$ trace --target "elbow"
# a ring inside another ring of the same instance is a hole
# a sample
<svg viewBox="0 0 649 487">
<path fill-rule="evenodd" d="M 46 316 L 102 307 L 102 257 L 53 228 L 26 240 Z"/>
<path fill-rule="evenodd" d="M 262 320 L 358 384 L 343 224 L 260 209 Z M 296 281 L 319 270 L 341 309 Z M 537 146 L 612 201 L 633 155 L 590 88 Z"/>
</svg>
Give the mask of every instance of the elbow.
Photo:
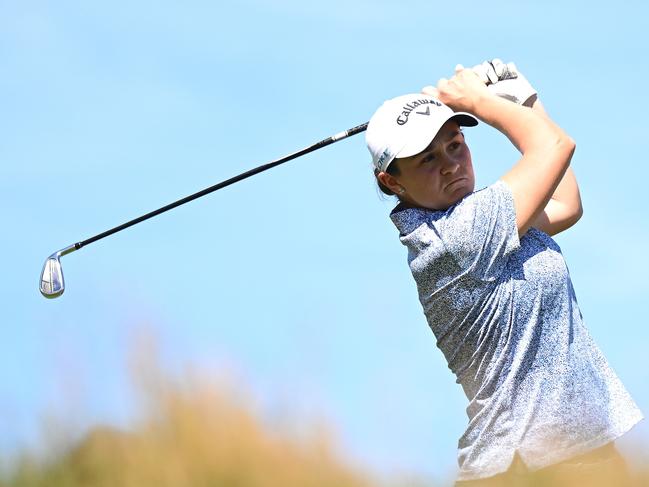
<svg viewBox="0 0 649 487">
<path fill-rule="evenodd" d="M 583 212 L 580 206 L 579 208 L 575 210 L 571 213 L 567 215 L 566 220 L 561 223 L 559 228 L 555 231 L 555 234 L 572 227 L 579 221 L 583 213 Z"/>
<path fill-rule="evenodd" d="M 559 169 L 560 167 L 564 170 L 568 168 L 576 148 L 576 143 L 574 139 L 561 130 L 557 130 L 551 137 L 539 140 L 539 145 L 528 151 L 522 151 L 524 155 L 532 155 Z"/>
<path fill-rule="evenodd" d="M 538 227 L 550 235 L 555 235 L 574 226 L 580 219 L 583 214 L 583 210 L 580 202 L 572 207 L 566 207 L 566 210 L 562 217 L 554 222 L 551 222 L 546 228 Z"/>
<path fill-rule="evenodd" d="M 583 207 L 576 180 L 574 180 L 574 185 L 575 185 L 573 198 L 574 204 L 573 203 L 572 222 L 573 225 L 579 221 L 583 215 Z M 564 143 L 567 154 L 566 161 L 566 169 L 570 164 L 571 160 L 576 148 L 576 141 L 566 134 Z M 574 179 L 574 173 L 571 178 Z"/>
<path fill-rule="evenodd" d="M 559 136 L 556 142 L 556 147 L 564 160 L 567 168 L 569 165 L 576 148 L 576 143 L 574 139 L 568 135 L 562 132 Z"/>
<path fill-rule="evenodd" d="M 562 174 L 569 168 L 576 147 L 576 143 L 572 138 L 561 131 L 557 134 L 552 142 L 548 141 L 545 146 L 542 158 L 544 160 Z"/>
<path fill-rule="evenodd" d="M 579 221 L 583 215 L 583 207 L 581 203 L 581 201 L 579 201 L 573 213 L 572 222 L 573 225 Z"/>
<path fill-rule="evenodd" d="M 576 142 L 572 137 L 568 136 L 566 136 L 567 140 L 566 142 L 568 149 L 570 153 L 570 158 L 573 155 L 576 149 Z"/>
<path fill-rule="evenodd" d="M 568 214 L 568 220 L 569 226 L 573 226 L 580 220 L 583 215 L 583 207 L 581 199 L 577 188 L 577 191 L 570 209 L 571 210 Z"/>
</svg>

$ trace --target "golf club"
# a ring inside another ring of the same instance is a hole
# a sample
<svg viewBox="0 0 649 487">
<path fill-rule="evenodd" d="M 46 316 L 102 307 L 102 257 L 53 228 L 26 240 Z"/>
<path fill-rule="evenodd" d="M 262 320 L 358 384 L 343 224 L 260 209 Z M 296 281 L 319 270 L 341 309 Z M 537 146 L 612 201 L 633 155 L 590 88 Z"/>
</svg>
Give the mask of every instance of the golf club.
<svg viewBox="0 0 649 487">
<path fill-rule="evenodd" d="M 97 235 L 59 250 L 48 257 L 44 264 L 40 279 L 39 288 L 42 295 L 47 298 L 55 298 L 63 294 L 65 287 L 64 278 L 60 258 L 81 248 L 115 233 L 172 209 L 254 175 L 289 161 L 366 130 L 368 123 L 362 124 L 336 134 L 291 154 L 247 171 L 162 207 Z"/>
</svg>

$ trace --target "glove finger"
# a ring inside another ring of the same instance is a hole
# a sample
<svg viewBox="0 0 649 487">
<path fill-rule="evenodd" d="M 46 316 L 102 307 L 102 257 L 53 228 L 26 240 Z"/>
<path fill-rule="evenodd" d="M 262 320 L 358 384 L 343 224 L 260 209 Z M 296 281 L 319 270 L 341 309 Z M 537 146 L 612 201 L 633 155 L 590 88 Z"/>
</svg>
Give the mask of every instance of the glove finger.
<svg viewBox="0 0 649 487">
<path fill-rule="evenodd" d="M 489 84 L 494 84 L 498 82 L 499 81 L 499 77 L 493 66 L 489 61 L 486 61 L 482 64 L 485 65 L 485 70 L 490 82 Z"/>
<path fill-rule="evenodd" d="M 504 80 L 503 75 L 507 68 L 505 64 L 500 60 L 500 59 L 496 58 L 490 61 L 491 64 L 499 79 L 500 80 Z"/>
<path fill-rule="evenodd" d="M 491 61 L 491 63 L 497 76 L 498 76 L 498 80 L 501 81 L 507 79 L 512 79 L 516 78 L 518 73 L 512 63 L 508 64 L 503 63 L 500 59 L 496 58 Z"/>
<path fill-rule="evenodd" d="M 518 76 L 522 77 L 516 66 L 513 62 L 512 62 L 505 64 L 503 76 L 507 76 L 508 78 L 506 79 L 512 79 L 520 77 Z"/>
<path fill-rule="evenodd" d="M 492 79 L 495 75 L 494 72 L 491 76 L 487 73 L 490 71 L 493 71 L 493 67 L 486 61 L 482 63 L 475 66 L 471 69 L 480 77 L 481 81 L 487 85 L 492 84 Z"/>
</svg>

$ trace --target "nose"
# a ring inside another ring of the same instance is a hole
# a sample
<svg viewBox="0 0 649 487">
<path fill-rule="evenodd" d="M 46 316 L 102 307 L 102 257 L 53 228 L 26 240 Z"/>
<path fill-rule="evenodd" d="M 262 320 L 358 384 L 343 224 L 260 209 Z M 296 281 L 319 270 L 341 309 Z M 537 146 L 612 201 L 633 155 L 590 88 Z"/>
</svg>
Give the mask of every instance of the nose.
<svg viewBox="0 0 649 487">
<path fill-rule="evenodd" d="M 442 175 L 450 175 L 454 173 L 459 169 L 460 165 L 459 160 L 451 154 L 444 152 L 440 166 L 440 170 Z"/>
</svg>

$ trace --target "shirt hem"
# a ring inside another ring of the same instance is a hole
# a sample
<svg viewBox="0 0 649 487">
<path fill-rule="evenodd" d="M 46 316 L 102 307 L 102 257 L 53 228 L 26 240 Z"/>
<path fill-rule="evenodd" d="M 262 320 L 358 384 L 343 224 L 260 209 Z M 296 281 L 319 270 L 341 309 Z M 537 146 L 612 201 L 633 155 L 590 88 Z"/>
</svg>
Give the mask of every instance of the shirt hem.
<svg viewBox="0 0 649 487">
<path fill-rule="evenodd" d="M 638 414 L 632 418 L 630 422 L 616 430 L 610 431 L 600 437 L 575 445 L 568 449 L 563 450 L 559 453 L 551 454 L 543 456 L 540 461 L 536 460 L 531 464 L 527 462 L 522 458 L 529 470 L 533 472 L 552 465 L 589 452 L 590 451 L 603 446 L 619 438 L 625 434 L 639 422 L 643 419 L 643 415 L 639 411 Z"/>
<path fill-rule="evenodd" d="M 570 459 L 605 445 L 623 436 L 644 418 L 641 412 L 638 410 L 636 415 L 633 416 L 629 422 L 620 427 L 594 439 L 574 445 L 567 449 L 541 457 L 540 461 L 536 458 L 534 462 L 529 462 L 521 455 L 521 459 L 529 471 L 533 472 Z M 483 470 L 460 470 L 456 481 L 466 481 L 486 479 L 506 472 L 511 466 L 514 456 L 512 453 L 512 458 L 503 466 L 498 466 L 493 469 Z"/>
</svg>

